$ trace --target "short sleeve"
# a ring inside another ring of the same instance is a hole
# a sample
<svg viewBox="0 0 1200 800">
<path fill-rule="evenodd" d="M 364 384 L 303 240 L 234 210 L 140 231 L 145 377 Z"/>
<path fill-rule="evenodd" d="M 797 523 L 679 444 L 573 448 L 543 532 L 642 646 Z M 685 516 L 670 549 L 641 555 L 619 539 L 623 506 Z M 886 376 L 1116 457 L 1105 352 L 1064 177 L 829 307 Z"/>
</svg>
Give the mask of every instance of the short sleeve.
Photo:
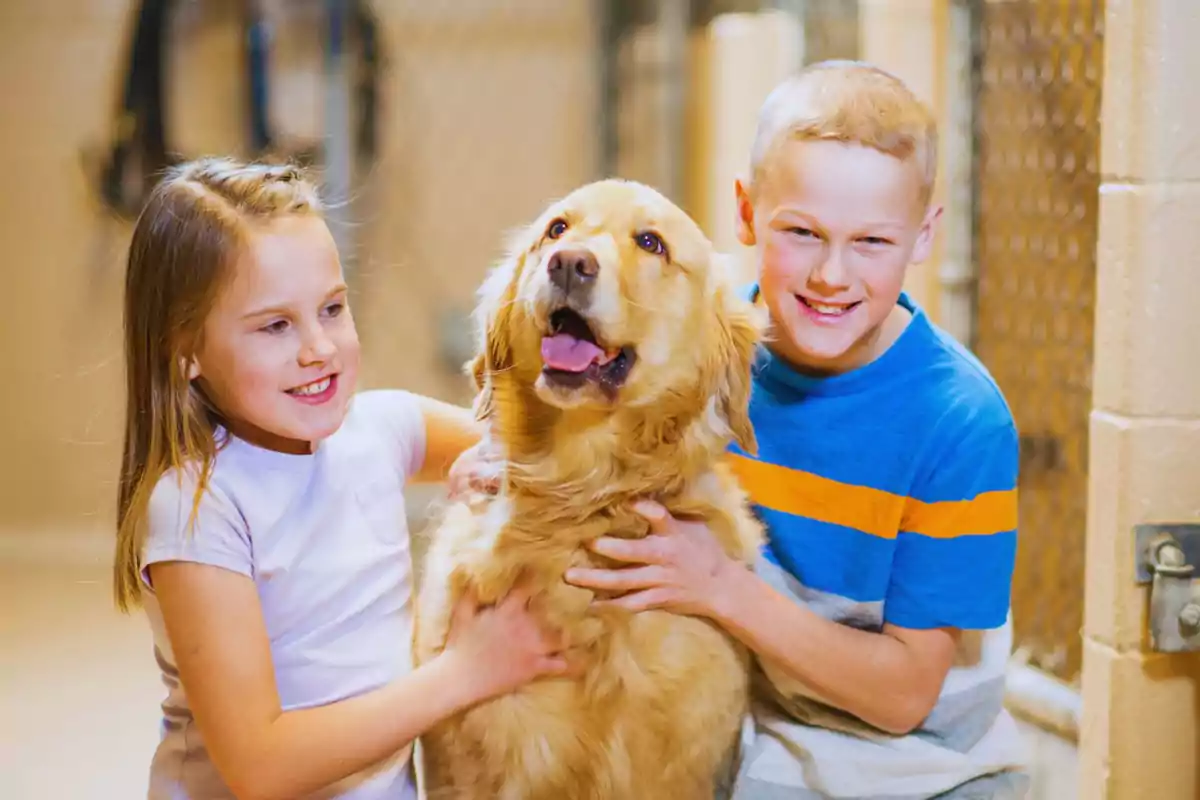
<svg viewBox="0 0 1200 800">
<path fill-rule="evenodd" d="M 1017 432 L 1008 415 L 1002 421 L 965 423 L 941 439 L 944 443 L 920 475 L 907 500 L 897 541 L 884 610 L 884 621 L 901 627 L 920 629 L 951 627 L 963 629 L 990 629 L 1003 626 L 1008 616 L 1017 544 L 1018 513 L 1017 488 L 1019 454 Z"/>
<path fill-rule="evenodd" d="M 426 437 L 424 417 L 417 396 L 402 390 L 372 390 L 358 394 L 355 399 L 356 413 L 363 415 L 359 422 L 370 426 L 379 435 L 383 436 L 392 454 L 392 459 L 401 471 L 406 481 L 419 472 L 424 464 L 426 449 Z"/>
<path fill-rule="evenodd" d="M 151 564 L 170 561 L 185 561 L 215 566 L 253 577 L 253 565 L 251 541 L 245 520 L 224 492 L 210 483 L 202 494 L 192 519 L 196 482 L 190 476 L 180 483 L 177 473 L 171 472 L 161 479 L 153 492 L 148 506 L 147 535 L 140 566 L 142 579 L 146 587 L 152 590 L 148 568 Z"/>
</svg>

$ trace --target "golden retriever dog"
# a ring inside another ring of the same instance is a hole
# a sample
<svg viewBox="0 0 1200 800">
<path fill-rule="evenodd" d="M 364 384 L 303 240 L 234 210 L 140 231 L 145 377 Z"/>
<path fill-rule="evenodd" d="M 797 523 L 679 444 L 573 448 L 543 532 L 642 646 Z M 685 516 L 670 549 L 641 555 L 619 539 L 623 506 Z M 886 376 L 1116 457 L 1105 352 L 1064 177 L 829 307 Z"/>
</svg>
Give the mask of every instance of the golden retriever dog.
<svg viewBox="0 0 1200 800">
<path fill-rule="evenodd" d="M 708 800 L 731 759 L 748 701 L 749 653 L 708 620 L 657 610 L 638 612 L 590 605 L 595 593 L 565 583 L 568 566 L 614 565 L 585 546 L 599 536 L 643 537 L 649 524 L 630 508 L 637 499 L 655 499 L 677 517 L 705 521 L 728 553 L 750 565 L 760 545 L 761 529 L 720 457 L 732 439 L 751 452 L 757 447 L 747 413 L 753 355 L 764 328 L 758 311 L 737 294 L 731 271 L 693 221 L 661 194 L 642 184 L 614 179 L 585 185 L 551 206 L 514 240 L 510 256 L 493 269 L 481 288 L 476 317 L 482 348 L 470 366 L 479 390 L 475 406 L 504 458 L 500 494 L 453 504 L 432 536 L 418 602 L 414 652 L 421 663 L 442 649 L 453 605 L 469 587 L 484 604 L 498 602 L 520 578 L 534 586 L 530 607 L 582 657 L 580 676 L 543 679 L 451 718 L 422 737 L 426 789 L 431 800 Z"/>
</svg>

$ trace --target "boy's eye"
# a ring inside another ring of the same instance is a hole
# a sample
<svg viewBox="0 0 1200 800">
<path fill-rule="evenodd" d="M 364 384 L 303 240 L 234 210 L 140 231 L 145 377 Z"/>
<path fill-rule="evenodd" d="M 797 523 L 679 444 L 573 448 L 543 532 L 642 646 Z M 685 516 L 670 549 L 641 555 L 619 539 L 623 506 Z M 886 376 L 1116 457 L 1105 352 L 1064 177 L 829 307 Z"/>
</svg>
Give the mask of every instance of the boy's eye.
<svg viewBox="0 0 1200 800">
<path fill-rule="evenodd" d="M 794 235 L 806 238 L 816 237 L 815 232 L 810 229 L 799 227 L 792 227 L 787 229 L 788 232 Z"/>
<path fill-rule="evenodd" d="M 341 314 L 345 308 L 345 304 L 342 302 L 334 302 L 326 306 L 325 312 L 328 316 L 335 317 Z"/>
<path fill-rule="evenodd" d="M 889 245 L 893 243 L 890 240 L 880 237 L 865 237 L 861 240 L 868 245 Z"/>
</svg>

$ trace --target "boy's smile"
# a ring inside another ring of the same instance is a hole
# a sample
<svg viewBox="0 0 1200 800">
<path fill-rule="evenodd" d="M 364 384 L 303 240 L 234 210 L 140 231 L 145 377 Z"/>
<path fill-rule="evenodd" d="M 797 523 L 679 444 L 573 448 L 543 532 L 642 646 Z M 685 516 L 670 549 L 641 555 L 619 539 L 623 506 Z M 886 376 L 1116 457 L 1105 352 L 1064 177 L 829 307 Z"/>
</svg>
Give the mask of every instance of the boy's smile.
<svg viewBox="0 0 1200 800">
<path fill-rule="evenodd" d="M 861 301 L 855 301 L 848 303 L 832 303 L 824 302 L 816 298 L 811 298 L 799 293 L 796 298 L 804 312 L 810 316 L 819 324 L 833 324 L 839 322 L 850 313 L 861 306 Z"/>
<path fill-rule="evenodd" d="M 863 146 L 829 140 L 795 140 L 782 142 L 771 156 L 753 193 L 739 184 L 739 238 L 758 249 L 760 293 L 771 314 L 776 334 L 772 346 L 780 356 L 800 369 L 825 374 L 843 373 L 869 362 L 884 351 L 906 326 L 909 314 L 897 305 L 908 264 L 928 257 L 937 208 L 927 212 L 922 199 L 920 174 L 913 164 Z"/>
</svg>

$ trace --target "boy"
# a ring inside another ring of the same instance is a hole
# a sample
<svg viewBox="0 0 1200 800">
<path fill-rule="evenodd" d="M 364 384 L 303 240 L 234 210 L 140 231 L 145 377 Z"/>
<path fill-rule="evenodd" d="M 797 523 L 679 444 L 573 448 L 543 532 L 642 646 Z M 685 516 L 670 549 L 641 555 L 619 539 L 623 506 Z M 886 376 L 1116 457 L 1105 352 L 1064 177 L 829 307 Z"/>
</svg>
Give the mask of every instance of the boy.
<svg viewBox="0 0 1200 800">
<path fill-rule="evenodd" d="M 751 296 L 769 311 L 772 337 L 756 363 L 751 413 L 760 448 L 754 458 L 733 448 L 730 459 L 768 529 L 768 545 L 755 573 L 735 567 L 702 526 L 673 520 L 654 504 L 645 507 L 657 534 L 641 541 L 598 541 L 595 550 L 635 566 L 625 569 L 572 571 L 567 579 L 579 585 L 626 591 L 616 602 L 631 608 L 663 607 L 710 618 L 757 653 L 763 685 L 753 723 L 748 725 L 734 797 L 758 800 L 774 798 L 1020 798 L 1027 791 L 1018 732 L 1003 707 L 1005 667 L 1010 650 L 1009 594 L 1016 547 L 1017 433 L 1007 404 L 985 369 L 972 355 L 935 326 L 901 289 L 907 265 L 927 258 L 941 209 L 931 205 L 936 159 L 936 125 L 926 108 L 898 79 L 868 65 L 830 61 L 806 68 L 773 91 L 761 109 L 748 182 L 736 185 L 740 241 L 757 249 L 758 279 Z"/>
</svg>

